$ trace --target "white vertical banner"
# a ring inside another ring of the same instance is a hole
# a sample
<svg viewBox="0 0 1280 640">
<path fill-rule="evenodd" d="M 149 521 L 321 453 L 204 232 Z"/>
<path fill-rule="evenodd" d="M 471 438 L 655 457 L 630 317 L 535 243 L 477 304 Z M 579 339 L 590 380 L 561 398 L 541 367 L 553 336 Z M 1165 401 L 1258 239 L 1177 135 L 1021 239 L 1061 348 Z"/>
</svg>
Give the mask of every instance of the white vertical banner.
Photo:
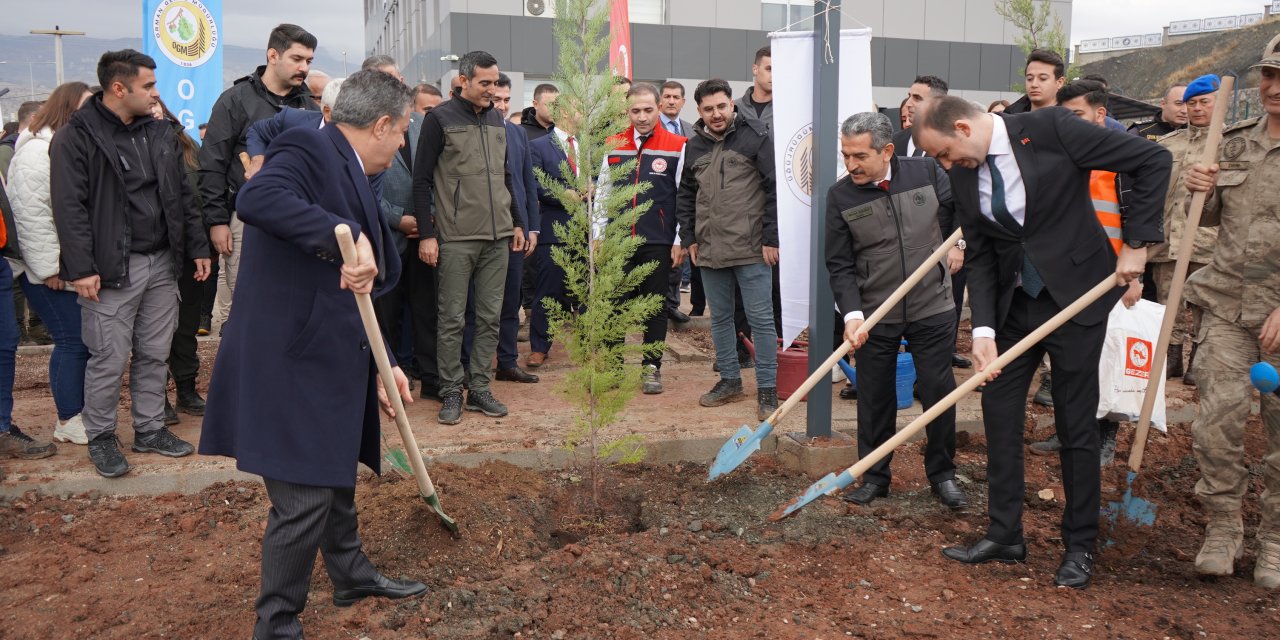
<svg viewBox="0 0 1280 640">
<path fill-rule="evenodd" d="M 773 129 L 776 169 L 776 191 L 779 231 L 783 345 L 788 345 L 809 325 L 811 280 L 815 272 L 825 274 L 825 269 L 815 269 L 815 261 L 825 260 L 823 255 L 811 256 L 811 199 L 817 170 L 837 178 L 845 173 L 839 150 L 830 159 L 814 158 L 813 93 L 813 54 L 814 38 L 812 32 L 776 32 L 771 34 L 773 77 Z M 873 109 L 871 58 L 871 29 L 841 30 L 838 111 L 841 123 L 848 116 Z"/>
</svg>

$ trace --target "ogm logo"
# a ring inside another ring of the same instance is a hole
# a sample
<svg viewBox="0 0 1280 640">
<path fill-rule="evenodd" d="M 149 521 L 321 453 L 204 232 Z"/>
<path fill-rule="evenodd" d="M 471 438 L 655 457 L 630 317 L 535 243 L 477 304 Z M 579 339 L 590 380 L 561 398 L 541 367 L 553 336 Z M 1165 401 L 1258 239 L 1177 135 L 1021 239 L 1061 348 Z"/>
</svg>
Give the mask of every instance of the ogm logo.
<svg viewBox="0 0 1280 640">
<path fill-rule="evenodd" d="M 1149 379 L 1151 370 L 1152 344 L 1148 341 L 1132 337 L 1127 337 L 1125 375 L 1142 379 Z"/>
<path fill-rule="evenodd" d="M 813 124 L 808 123 L 792 136 L 788 142 L 784 153 L 783 162 L 784 178 L 792 193 L 807 206 L 811 203 L 813 184 Z"/>
<path fill-rule="evenodd" d="M 665 172 L 668 166 L 666 160 L 662 158 L 655 158 L 652 164 L 652 168 L 655 173 L 661 174 Z"/>
<path fill-rule="evenodd" d="M 217 48 L 219 37 L 218 27 L 211 13 L 200 0 L 165 0 L 159 4 L 152 18 L 152 34 L 167 58 L 177 65 L 190 68 L 201 66 L 212 57 Z"/>
</svg>

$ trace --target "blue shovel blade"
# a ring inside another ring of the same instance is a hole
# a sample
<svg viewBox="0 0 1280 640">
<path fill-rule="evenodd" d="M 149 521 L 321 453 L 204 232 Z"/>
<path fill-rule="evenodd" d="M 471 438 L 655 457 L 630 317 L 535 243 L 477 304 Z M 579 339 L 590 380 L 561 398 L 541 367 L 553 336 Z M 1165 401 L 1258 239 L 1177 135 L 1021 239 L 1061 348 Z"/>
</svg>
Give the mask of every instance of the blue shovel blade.
<svg viewBox="0 0 1280 640">
<path fill-rule="evenodd" d="M 784 506 L 780 511 L 772 515 L 770 519 L 775 521 L 787 517 L 823 495 L 828 495 L 847 488 L 854 482 L 854 477 L 846 470 L 838 475 L 831 472 L 813 484 L 800 496 Z"/>
<path fill-rule="evenodd" d="M 709 470 L 708 483 L 718 478 L 731 472 L 735 469 L 752 454 L 760 449 L 760 442 L 771 433 L 773 427 L 765 420 L 754 431 L 746 425 L 742 425 L 735 433 L 722 447 L 718 453 Z"/>
<path fill-rule="evenodd" d="M 1127 478 L 1128 484 L 1126 491 L 1123 495 L 1122 502 L 1118 505 L 1113 504 L 1116 514 L 1137 525 L 1150 527 L 1155 524 L 1156 516 L 1156 506 L 1150 501 L 1134 496 L 1132 486 L 1136 476 L 1135 472 L 1130 471 Z"/>
</svg>

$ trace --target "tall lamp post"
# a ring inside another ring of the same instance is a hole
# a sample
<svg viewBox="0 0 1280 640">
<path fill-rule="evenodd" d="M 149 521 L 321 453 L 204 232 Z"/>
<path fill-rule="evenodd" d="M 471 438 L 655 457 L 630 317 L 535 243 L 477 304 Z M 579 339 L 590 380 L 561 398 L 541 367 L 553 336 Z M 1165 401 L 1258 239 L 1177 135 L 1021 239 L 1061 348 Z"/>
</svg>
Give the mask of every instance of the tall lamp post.
<svg viewBox="0 0 1280 640">
<path fill-rule="evenodd" d="M 61 30 L 60 26 L 55 25 L 54 30 L 31 30 L 30 33 L 34 35 L 52 35 L 55 39 L 55 52 L 56 80 L 58 86 L 64 83 L 63 61 L 63 49 L 62 36 L 83 36 L 87 34 L 82 31 Z"/>
</svg>

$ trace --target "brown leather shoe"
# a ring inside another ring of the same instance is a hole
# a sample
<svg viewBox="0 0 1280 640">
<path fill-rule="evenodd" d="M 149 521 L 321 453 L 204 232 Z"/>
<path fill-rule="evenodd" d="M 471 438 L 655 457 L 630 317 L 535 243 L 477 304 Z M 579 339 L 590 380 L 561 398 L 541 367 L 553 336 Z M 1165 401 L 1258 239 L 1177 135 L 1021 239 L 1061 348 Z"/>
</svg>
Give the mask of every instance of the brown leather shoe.
<svg viewBox="0 0 1280 640">
<path fill-rule="evenodd" d="M 526 361 L 526 366 L 531 369 L 535 369 L 541 367 L 545 362 L 548 354 L 540 352 L 531 352 Z"/>
</svg>

